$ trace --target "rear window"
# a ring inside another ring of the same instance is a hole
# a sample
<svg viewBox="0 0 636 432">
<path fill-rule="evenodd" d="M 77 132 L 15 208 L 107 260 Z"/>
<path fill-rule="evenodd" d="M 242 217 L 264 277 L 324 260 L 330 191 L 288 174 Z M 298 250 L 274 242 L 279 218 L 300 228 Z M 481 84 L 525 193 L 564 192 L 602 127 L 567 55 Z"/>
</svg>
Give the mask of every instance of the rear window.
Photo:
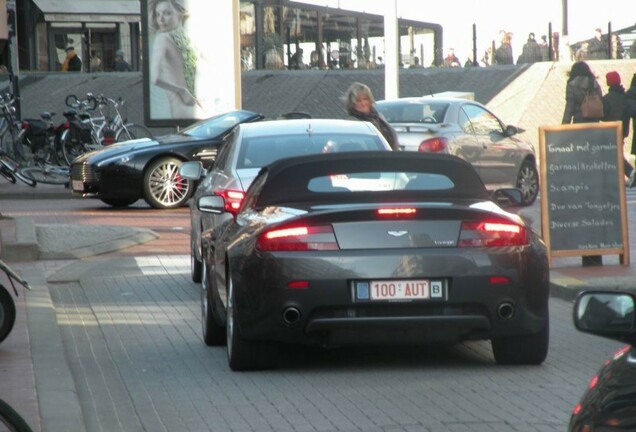
<svg viewBox="0 0 636 432">
<path fill-rule="evenodd" d="M 256 137 L 243 140 L 239 154 L 237 164 L 237 169 L 250 168 L 260 168 L 280 159 L 298 156 L 326 153 L 385 150 L 386 148 L 379 138 L 370 135 L 348 134 L 300 134 L 294 135 Z"/>
<path fill-rule="evenodd" d="M 378 104 L 377 109 L 385 118 L 389 123 L 429 123 L 434 124 L 443 122 L 449 105 L 448 103 L 420 101 L 409 101 L 411 102 L 391 103 Z"/>
<path fill-rule="evenodd" d="M 383 171 L 379 172 L 344 173 L 312 178 L 308 181 L 307 188 L 310 192 L 319 193 L 330 193 L 339 192 L 343 193 L 354 192 L 399 191 L 405 190 L 410 191 L 441 191 L 453 189 L 455 185 L 450 178 L 442 174 L 402 172 L 391 172 Z"/>
</svg>

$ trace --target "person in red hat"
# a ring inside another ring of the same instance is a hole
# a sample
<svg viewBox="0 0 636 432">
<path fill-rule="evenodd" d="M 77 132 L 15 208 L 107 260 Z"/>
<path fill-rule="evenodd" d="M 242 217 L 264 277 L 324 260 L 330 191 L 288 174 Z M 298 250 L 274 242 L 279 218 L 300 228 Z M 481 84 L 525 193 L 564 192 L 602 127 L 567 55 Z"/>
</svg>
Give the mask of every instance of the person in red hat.
<svg viewBox="0 0 636 432">
<path fill-rule="evenodd" d="M 606 82 L 608 86 L 608 91 L 603 97 L 603 112 L 604 114 L 603 121 L 622 121 L 622 126 L 623 145 L 626 138 L 629 134 L 630 114 L 624 88 L 621 83 L 621 78 L 619 73 L 615 71 L 611 71 L 606 74 Z M 636 172 L 629 162 L 624 157 L 624 174 L 628 176 L 627 187 L 633 187 L 635 183 Z"/>
</svg>

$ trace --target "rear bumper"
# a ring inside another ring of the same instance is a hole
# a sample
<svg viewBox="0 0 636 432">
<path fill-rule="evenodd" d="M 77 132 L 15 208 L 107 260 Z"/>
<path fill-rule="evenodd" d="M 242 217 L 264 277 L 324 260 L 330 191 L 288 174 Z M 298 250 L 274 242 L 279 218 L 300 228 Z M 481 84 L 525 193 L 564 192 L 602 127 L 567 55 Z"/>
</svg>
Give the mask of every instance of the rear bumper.
<svg viewBox="0 0 636 432">
<path fill-rule="evenodd" d="M 350 343 L 433 342 L 491 338 L 540 332 L 548 323 L 549 276 L 547 263 L 525 256 L 532 252 L 528 249 L 515 254 L 503 253 L 500 257 L 480 255 L 477 251 L 451 256 L 443 251 L 432 255 L 353 257 L 325 261 L 285 259 L 258 264 L 254 261 L 234 262 L 241 268 L 233 272 L 233 282 L 237 298 L 237 311 L 242 334 L 247 338 L 311 344 Z M 355 298 L 355 281 L 387 278 L 381 275 L 389 275 L 393 278 L 436 278 L 446 280 L 447 298 L 440 300 L 421 300 L 392 302 L 360 301 Z M 287 283 L 293 280 L 307 280 L 310 286 L 305 289 L 287 289 Z M 490 275 L 507 276 L 509 283 L 490 283 Z"/>
</svg>

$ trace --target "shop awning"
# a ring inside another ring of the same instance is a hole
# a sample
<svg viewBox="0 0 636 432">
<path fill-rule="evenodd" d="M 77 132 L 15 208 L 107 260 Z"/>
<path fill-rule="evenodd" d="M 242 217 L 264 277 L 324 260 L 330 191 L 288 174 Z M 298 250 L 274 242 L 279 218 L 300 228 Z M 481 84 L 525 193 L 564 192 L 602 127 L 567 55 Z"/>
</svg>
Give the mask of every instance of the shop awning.
<svg viewBox="0 0 636 432">
<path fill-rule="evenodd" d="M 44 20 L 48 22 L 140 22 L 140 0 L 33 0 L 33 2 L 44 15 Z"/>
</svg>

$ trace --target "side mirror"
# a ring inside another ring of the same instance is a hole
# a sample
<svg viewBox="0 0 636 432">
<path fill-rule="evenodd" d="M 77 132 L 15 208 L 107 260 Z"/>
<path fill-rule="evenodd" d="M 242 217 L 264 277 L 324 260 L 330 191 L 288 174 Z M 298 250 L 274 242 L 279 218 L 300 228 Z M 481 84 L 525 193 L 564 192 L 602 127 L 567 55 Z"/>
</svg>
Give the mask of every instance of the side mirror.
<svg viewBox="0 0 636 432">
<path fill-rule="evenodd" d="M 525 129 L 523 129 L 519 127 L 511 125 L 507 125 L 505 129 L 505 134 L 508 138 L 509 137 L 525 132 Z"/>
<path fill-rule="evenodd" d="M 514 188 L 503 188 L 494 190 L 491 194 L 493 200 L 501 207 L 505 208 L 510 207 L 519 206 L 523 203 L 523 198 L 521 190 Z"/>
<path fill-rule="evenodd" d="M 221 214 L 225 212 L 225 202 L 222 196 L 215 195 L 200 196 L 197 202 L 197 207 L 201 212 L 206 213 Z"/>
<path fill-rule="evenodd" d="M 633 295 L 625 292 L 609 291 L 584 291 L 578 297 L 574 305 L 573 316 L 575 327 L 580 331 L 621 341 L 627 341 L 633 344 L 636 328 L 634 320 L 634 308 L 636 302 Z"/>
<path fill-rule="evenodd" d="M 203 166 L 202 162 L 198 161 L 191 161 L 187 162 L 184 162 L 179 169 L 179 174 L 184 178 L 190 180 L 199 180 L 204 177 L 207 173 Z"/>
</svg>

